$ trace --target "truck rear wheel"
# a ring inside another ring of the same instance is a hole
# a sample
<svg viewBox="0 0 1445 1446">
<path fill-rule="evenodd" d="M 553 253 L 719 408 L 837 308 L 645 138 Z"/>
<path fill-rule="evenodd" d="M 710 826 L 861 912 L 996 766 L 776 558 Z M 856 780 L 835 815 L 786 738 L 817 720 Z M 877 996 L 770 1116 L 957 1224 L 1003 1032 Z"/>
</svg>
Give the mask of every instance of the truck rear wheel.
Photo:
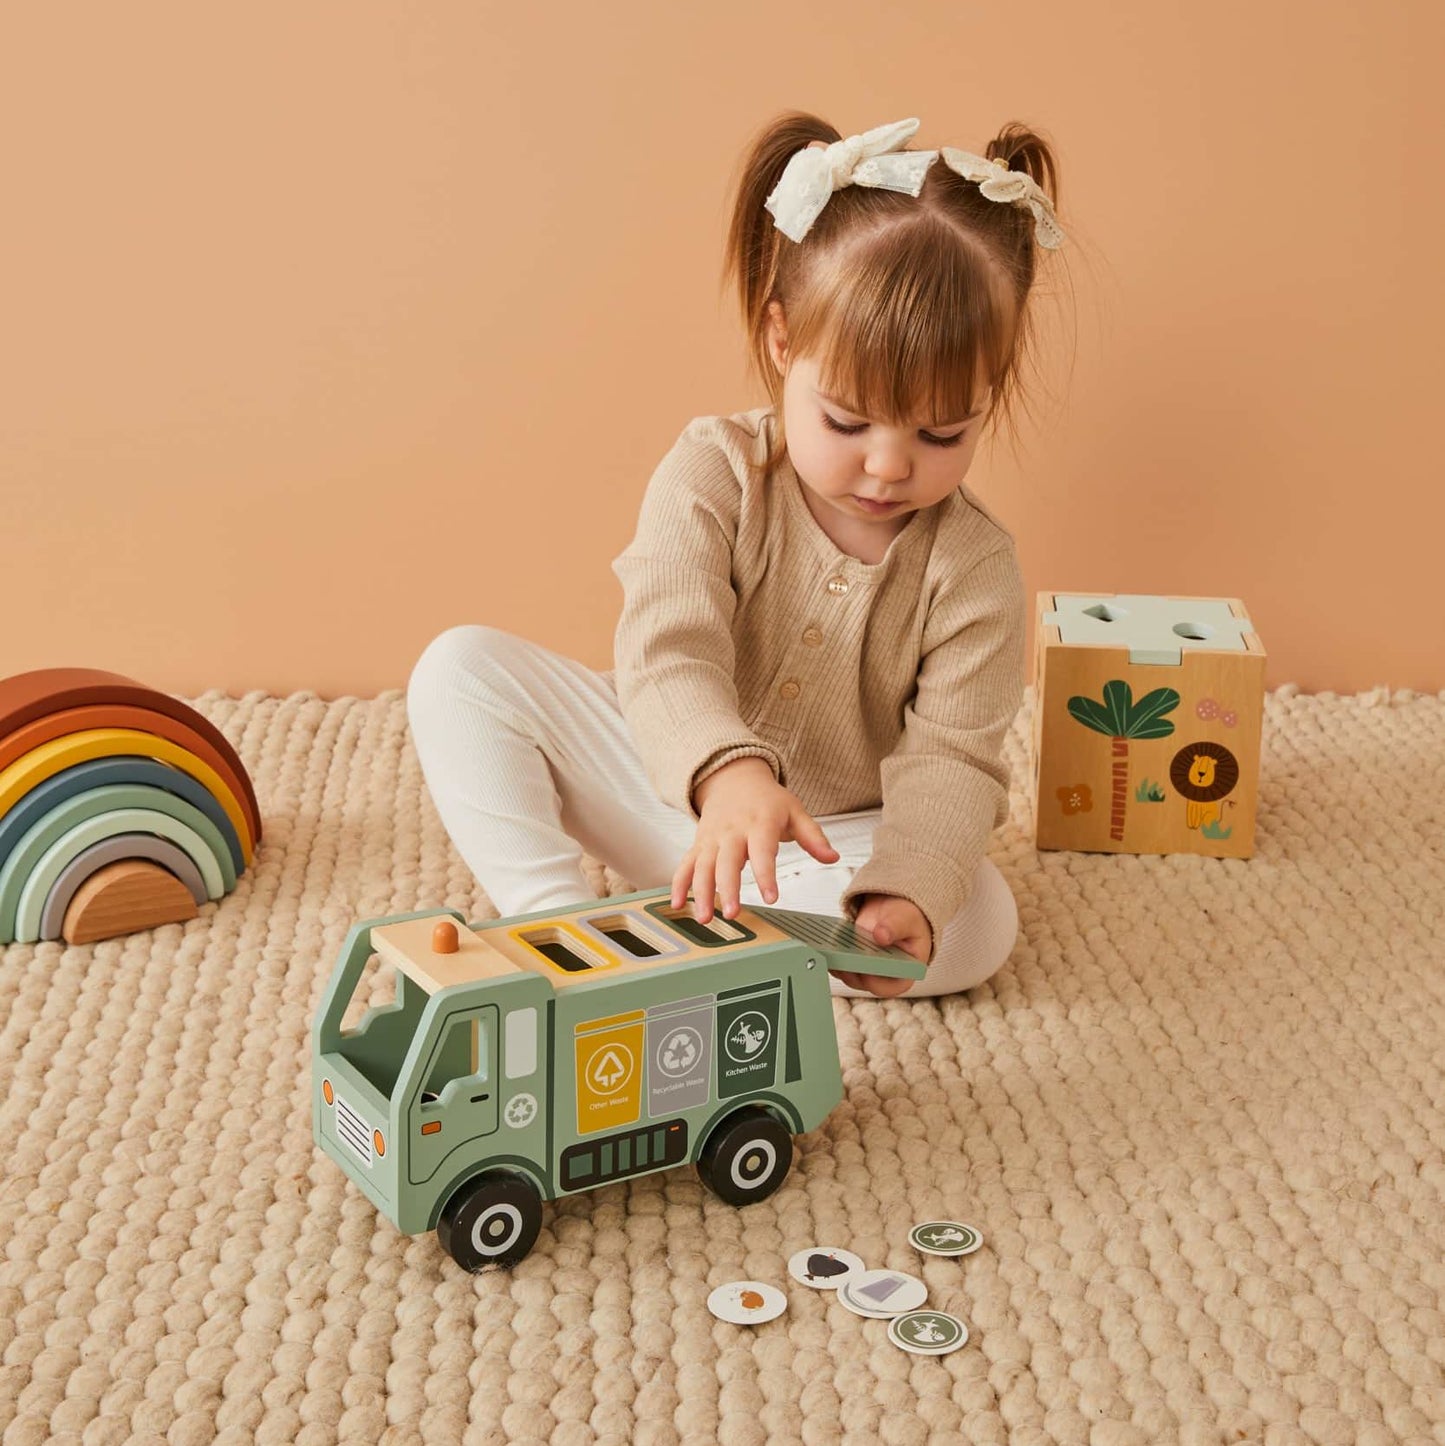
<svg viewBox="0 0 1445 1446">
<path fill-rule="evenodd" d="M 728 1204 L 745 1205 L 768 1197 L 781 1185 L 790 1168 L 793 1154 L 792 1135 L 775 1115 L 760 1106 L 746 1106 L 721 1121 L 706 1142 L 695 1165 L 705 1185 Z"/>
<path fill-rule="evenodd" d="M 524 1259 L 537 1239 L 542 1221 L 542 1203 L 536 1188 L 521 1176 L 497 1170 L 476 1177 L 459 1188 L 444 1207 L 435 1229 L 440 1243 L 460 1266 L 473 1274 L 492 1264 L 508 1268 Z"/>
</svg>

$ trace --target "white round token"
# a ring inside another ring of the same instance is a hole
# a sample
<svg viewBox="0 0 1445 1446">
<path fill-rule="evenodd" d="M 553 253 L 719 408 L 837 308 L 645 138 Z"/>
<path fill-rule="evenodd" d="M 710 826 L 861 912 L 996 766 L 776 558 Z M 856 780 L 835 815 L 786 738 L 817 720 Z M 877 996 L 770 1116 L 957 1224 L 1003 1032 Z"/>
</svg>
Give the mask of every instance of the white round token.
<svg viewBox="0 0 1445 1446">
<path fill-rule="evenodd" d="M 969 1333 L 963 1321 L 947 1313 L 928 1310 L 919 1310 L 907 1313 L 891 1320 L 888 1329 L 889 1339 L 903 1350 L 922 1355 L 942 1355 L 957 1349 L 967 1342 Z"/>
<path fill-rule="evenodd" d="M 823 1290 L 837 1289 L 842 1283 L 866 1272 L 865 1263 L 859 1256 L 843 1248 L 818 1246 L 798 1251 L 789 1259 L 788 1270 L 792 1278 L 813 1288 Z"/>
<path fill-rule="evenodd" d="M 915 1310 L 923 1305 L 927 1297 L 927 1288 L 922 1280 L 902 1272 L 883 1269 L 868 1271 L 857 1277 L 849 1277 L 839 1289 L 838 1297 L 848 1309 L 857 1314 L 874 1318 L 890 1318 Z"/>
<path fill-rule="evenodd" d="M 720 1286 L 713 1290 L 707 1298 L 707 1306 L 713 1315 L 728 1322 L 744 1325 L 758 1324 L 776 1318 L 786 1310 L 786 1299 L 782 1291 L 770 1284 L 754 1281 L 737 1281 Z"/>
<path fill-rule="evenodd" d="M 939 1220 L 919 1224 L 910 1232 L 909 1241 L 917 1249 L 924 1253 L 942 1256 L 962 1256 L 976 1251 L 982 1244 L 982 1234 L 974 1227 L 959 1221 Z"/>
</svg>

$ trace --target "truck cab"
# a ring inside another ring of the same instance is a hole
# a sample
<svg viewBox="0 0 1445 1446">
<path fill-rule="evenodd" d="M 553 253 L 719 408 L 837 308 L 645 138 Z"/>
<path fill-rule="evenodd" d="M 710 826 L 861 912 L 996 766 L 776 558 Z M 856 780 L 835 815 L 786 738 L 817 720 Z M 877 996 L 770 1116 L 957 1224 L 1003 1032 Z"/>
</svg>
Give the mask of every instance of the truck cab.
<svg viewBox="0 0 1445 1446">
<path fill-rule="evenodd" d="M 696 921 L 689 906 L 673 911 L 666 890 L 649 891 L 470 925 L 454 910 L 434 910 L 358 922 L 347 936 L 313 1025 L 313 1137 L 403 1234 L 435 1230 L 443 1246 L 468 1270 L 516 1263 L 536 1241 L 545 1200 L 691 1161 L 713 1191 L 736 1205 L 763 1198 L 781 1184 L 792 1161 L 792 1137 L 817 1127 L 842 1096 L 828 968 L 920 977 L 924 967 L 901 950 L 878 946 L 844 920 L 777 909 L 744 908 L 735 920 Z M 360 986 L 369 963 L 393 985 L 379 995 Z"/>
</svg>

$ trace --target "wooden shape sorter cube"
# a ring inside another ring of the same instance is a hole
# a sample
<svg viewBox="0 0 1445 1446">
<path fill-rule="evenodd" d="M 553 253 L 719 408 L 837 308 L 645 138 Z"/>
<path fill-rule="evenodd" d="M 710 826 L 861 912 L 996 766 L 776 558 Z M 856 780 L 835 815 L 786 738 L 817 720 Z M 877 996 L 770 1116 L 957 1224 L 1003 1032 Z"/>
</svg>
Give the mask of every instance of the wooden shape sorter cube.
<svg viewBox="0 0 1445 1446">
<path fill-rule="evenodd" d="M 1038 596 L 1033 741 L 1037 848 L 1157 854 L 1193 852 L 1219 857 L 1247 858 L 1253 853 L 1264 693 L 1265 652 L 1239 600 L 1045 592 Z"/>
</svg>

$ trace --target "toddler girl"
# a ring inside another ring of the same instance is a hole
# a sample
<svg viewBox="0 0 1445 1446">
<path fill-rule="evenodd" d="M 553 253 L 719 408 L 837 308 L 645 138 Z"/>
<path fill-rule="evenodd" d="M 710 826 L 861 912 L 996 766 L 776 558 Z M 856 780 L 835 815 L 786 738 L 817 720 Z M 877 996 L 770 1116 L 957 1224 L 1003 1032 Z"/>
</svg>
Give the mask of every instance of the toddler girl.
<svg viewBox="0 0 1445 1446">
<path fill-rule="evenodd" d="M 579 864 L 584 850 L 640 889 L 666 885 L 704 921 L 748 902 L 841 915 L 930 965 L 920 982 L 841 973 L 829 982 L 843 996 L 951 993 L 982 982 L 1008 958 L 1018 929 L 1013 897 L 985 849 L 1008 807 L 1001 743 L 1022 698 L 1025 598 L 1012 538 L 963 483 L 982 431 L 1007 410 L 1029 335 L 1027 304 L 1040 247 L 1057 247 L 1055 161 L 1044 140 L 1010 125 L 980 155 L 903 149 L 919 122 L 907 120 L 843 139 L 819 117 L 792 112 L 767 126 L 747 156 L 731 222 L 726 271 L 738 289 L 753 354 L 772 404 L 689 422 L 648 483 L 634 539 L 612 565 L 625 594 L 615 638 L 615 669 L 602 673 L 498 629 L 450 628 L 426 648 L 408 683 L 408 715 L 427 785 L 452 840 L 503 916 L 542 911 L 593 895 Z"/>
</svg>

